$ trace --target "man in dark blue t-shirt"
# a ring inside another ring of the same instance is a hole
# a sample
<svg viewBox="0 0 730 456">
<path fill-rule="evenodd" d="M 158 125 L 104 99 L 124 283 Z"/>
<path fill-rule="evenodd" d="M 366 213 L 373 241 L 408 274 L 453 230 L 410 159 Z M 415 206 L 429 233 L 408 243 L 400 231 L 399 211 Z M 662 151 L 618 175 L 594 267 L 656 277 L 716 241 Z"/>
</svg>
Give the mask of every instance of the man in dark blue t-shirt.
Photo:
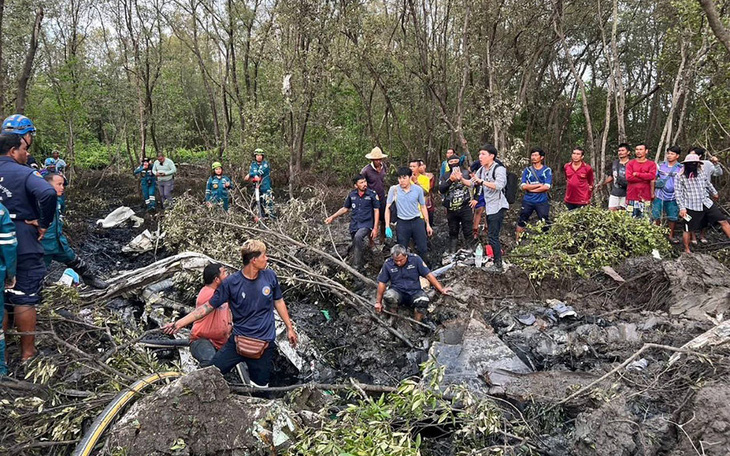
<svg viewBox="0 0 730 456">
<path fill-rule="evenodd" d="M 442 286 L 420 257 L 415 254 L 409 254 L 404 246 L 397 244 L 391 248 L 391 258 L 386 260 L 377 278 L 378 284 L 375 307 L 376 312 L 382 312 L 384 299 L 386 303 L 393 305 L 408 305 L 414 307 L 414 319 L 421 321 L 426 313 L 430 302 L 428 297 L 421 287 L 420 278 L 424 277 L 440 293 L 444 295 L 450 294 L 451 288 Z M 390 282 L 390 288 L 386 290 L 387 282 Z"/>
<path fill-rule="evenodd" d="M 525 192 L 516 230 L 516 240 L 519 241 L 520 234 L 525 230 L 527 223 L 533 212 L 537 212 L 538 218 L 546 223 L 549 223 L 549 212 L 550 206 L 548 194 L 552 186 L 552 173 L 551 169 L 543 164 L 545 153 L 540 147 L 533 147 L 530 152 L 530 156 L 531 166 L 527 167 L 522 173 L 521 188 Z"/>
<path fill-rule="evenodd" d="M 367 179 L 362 175 L 357 175 L 353 180 L 355 189 L 350 192 L 341 208 L 336 213 L 325 219 L 325 224 L 330 224 L 338 217 L 352 210 L 351 222 L 349 228 L 350 233 L 353 240 L 353 261 L 356 268 L 362 267 L 363 259 L 363 252 L 365 248 L 365 240 L 369 237 L 374 241 L 378 235 L 380 216 L 380 201 L 378 195 L 373 191 L 367 188 Z"/>
<path fill-rule="evenodd" d="M 219 368 L 223 374 L 227 373 L 241 361 L 247 364 L 251 381 L 254 385 L 264 387 L 268 385 L 272 366 L 276 334 L 275 321 L 273 311 L 277 311 L 287 328 L 287 336 L 292 347 L 296 346 L 298 338 L 288 314 L 276 273 L 267 268 L 268 260 L 265 243 L 257 240 L 248 240 L 242 246 L 243 269 L 225 278 L 209 302 L 197 308 L 179 321 L 166 325 L 161 329 L 168 334 L 174 334 L 180 329 L 212 312 L 216 308 L 227 302 L 232 313 L 233 323 L 233 331 L 227 343 L 223 345 L 213 358 L 211 364 Z M 235 336 L 242 336 L 270 342 L 260 359 L 251 359 L 238 354 L 236 347 Z"/>
</svg>

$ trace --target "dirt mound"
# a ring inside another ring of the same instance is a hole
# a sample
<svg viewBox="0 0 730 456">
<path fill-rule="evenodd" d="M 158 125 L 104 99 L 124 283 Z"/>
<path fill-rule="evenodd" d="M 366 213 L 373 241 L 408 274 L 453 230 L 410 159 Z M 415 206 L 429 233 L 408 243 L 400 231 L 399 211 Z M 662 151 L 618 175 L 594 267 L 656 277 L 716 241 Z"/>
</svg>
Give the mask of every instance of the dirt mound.
<svg viewBox="0 0 730 456">
<path fill-rule="evenodd" d="M 706 313 L 714 315 L 725 313 L 730 309 L 730 270 L 710 255 L 704 254 L 690 254 L 681 256 L 678 260 L 661 264 L 663 269 L 670 282 L 670 297 L 667 302 L 666 308 L 671 315 L 684 315 L 691 318 L 704 319 Z"/>
<path fill-rule="evenodd" d="M 681 423 L 681 429 L 678 433 L 679 443 L 670 456 L 681 456 L 691 454 L 702 454 L 708 456 L 727 456 L 730 452 L 730 407 L 730 384 L 717 384 L 702 388 L 696 395 L 691 411 L 683 414 Z"/>
<path fill-rule="evenodd" d="M 193 372 L 137 402 L 111 429 L 109 442 L 112 449 L 119 447 L 126 450 L 128 454 L 160 455 L 173 454 L 216 455 L 229 454 L 245 454 L 254 456 L 271 454 L 271 446 L 256 436 L 268 437 L 270 443 L 273 437 L 282 442 L 288 440 L 280 425 L 276 430 L 258 428 L 256 422 L 267 417 L 274 411 L 281 416 L 286 414 L 285 410 L 272 407 L 271 401 L 250 397 L 232 395 L 224 378 L 216 368 L 212 367 Z"/>
</svg>

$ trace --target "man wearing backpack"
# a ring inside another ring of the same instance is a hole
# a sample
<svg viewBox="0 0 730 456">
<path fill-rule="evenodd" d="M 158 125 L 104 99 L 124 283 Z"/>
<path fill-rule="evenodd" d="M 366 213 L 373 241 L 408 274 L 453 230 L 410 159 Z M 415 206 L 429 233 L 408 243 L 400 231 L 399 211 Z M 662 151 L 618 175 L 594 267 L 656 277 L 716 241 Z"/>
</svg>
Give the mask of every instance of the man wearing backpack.
<svg viewBox="0 0 730 456">
<path fill-rule="evenodd" d="M 627 210 L 633 218 L 642 218 L 651 202 L 654 197 L 654 184 L 657 174 L 657 166 L 655 162 L 647 159 L 647 155 L 649 150 L 645 143 L 640 143 L 635 146 L 635 159 L 629 161 L 626 167 L 626 177 L 628 182 L 627 191 Z"/>
<path fill-rule="evenodd" d="M 621 143 L 618 147 L 618 158 L 612 162 L 610 172 L 608 176 L 601 185 L 607 185 L 613 183 L 610 193 L 608 205 L 608 209 L 611 211 L 625 210 L 626 206 L 626 191 L 628 184 L 626 177 L 626 166 L 630 159 L 630 145 L 626 143 Z"/>
<path fill-rule="evenodd" d="M 503 272 L 501 245 L 499 238 L 505 214 L 510 206 L 503 190 L 507 185 L 507 171 L 504 166 L 496 162 L 498 152 L 495 146 L 491 144 L 485 144 L 480 148 L 479 159 L 481 166 L 471 181 L 472 186 L 478 186 L 482 188 L 485 205 L 485 211 L 487 215 L 488 233 L 489 244 L 492 248 L 494 256 L 494 263 L 486 271 L 497 273 Z"/>
<path fill-rule="evenodd" d="M 525 230 L 527 223 L 533 212 L 537 213 L 539 219 L 549 224 L 549 214 L 550 206 L 548 193 L 552 185 L 552 173 L 551 169 L 543 164 L 545 153 L 540 147 L 533 147 L 530 152 L 530 157 L 531 165 L 523 170 L 521 181 L 521 188 L 525 193 L 523 200 L 516 231 L 516 241 L 519 241 L 520 235 Z"/>
<path fill-rule="evenodd" d="M 666 152 L 666 160 L 659 167 L 656 175 L 655 190 L 655 198 L 652 204 L 652 218 L 658 226 L 661 224 L 662 214 L 666 215 L 670 231 L 669 240 L 674 243 L 679 243 L 679 240 L 674 240 L 675 226 L 678 219 L 679 209 L 676 199 L 675 189 L 677 176 L 682 173 L 683 168 L 682 164 L 678 162 L 681 154 L 681 149 L 677 146 L 670 146 Z"/>
</svg>

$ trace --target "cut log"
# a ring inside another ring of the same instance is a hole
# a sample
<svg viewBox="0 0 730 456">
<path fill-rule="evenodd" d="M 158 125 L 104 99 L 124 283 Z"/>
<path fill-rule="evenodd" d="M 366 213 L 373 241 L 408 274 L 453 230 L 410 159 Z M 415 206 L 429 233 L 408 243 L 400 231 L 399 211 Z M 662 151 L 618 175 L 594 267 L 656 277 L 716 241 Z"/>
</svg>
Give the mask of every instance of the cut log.
<svg viewBox="0 0 730 456">
<path fill-rule="evenodd" d="M 730 342 L 730 320 L 727 320 L 716 326 L 686 343 L 681 348 L 682 350 L 693 351 L 709 346 L 714 347 Z M 682 354 L 681 352 L 677 352 L 670 357 L 669 362 L 670 366 L 680 358 Z"/>
</svg>

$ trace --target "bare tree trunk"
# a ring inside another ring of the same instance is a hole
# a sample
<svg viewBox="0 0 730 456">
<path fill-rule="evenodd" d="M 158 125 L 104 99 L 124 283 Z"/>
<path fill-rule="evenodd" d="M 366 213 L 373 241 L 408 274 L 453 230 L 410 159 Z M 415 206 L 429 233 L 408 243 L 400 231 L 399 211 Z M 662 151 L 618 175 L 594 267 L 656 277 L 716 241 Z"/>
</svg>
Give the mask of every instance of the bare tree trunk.
<svg viewBox="0 0 730 456">
<path fill-rule="evenodd" d="M 626 96 L 623 81 L 623 77 L 621 69 L 621 64 L 619 58 L 617 42 L 618 8 L 618 0 L 613 0 L 612 23 L 611 44 L 612 72 L 614 80 L 615 102 L 615 108 L 617 119 L 617 130 L 619 144 L 627 141 L 625 122 L 625 110 Z"/>
<path fill-rule="evenodd" d="M 227 0 L 228 20 L 228 29 L 229 43 L 228 58 L 226 64 L 230 68 L 236 103 L 239 120 L 240 145 L 243 147 L 245 140 L 245 118 L 243 109 L 244 105 L 243 97 L 242 97 L 238 80 L 237 61 L 235 48 L 235 44 L 233 10 L 233 0 Z"/>
<path fill-rule="evenodd" d="M 719 13 L 713 0 L 698 0 L 708 18 L 709 24 L 718 40 L 721 42 L 726 49 L 729 54 L 730 52 L 730 31 L 723 24 Z"/>
<path fill-rule="evenodd" d="M 5 117 L 4 113 L 5 105 L 5 73 L 3 69 L 4 62 L 3 55 L 3 46 L 4 36 L 2 31 L 3 27 L 4 12 L 5 0 L 0 0 L 0 116 Z"/>
<path fill-rule="evenodd" d="M 22 114 L 24 111 L 26 102 L 27 86 L 32 73 L 33 65 L 38 46 L 41 27 L 41 24 L 44 14 L 43 8 L 41 6 L 36 13 L 33 29 L 29 46 L 26 56 L 25 63 L 21 74 L 18 80 L 18 84 L 16 102 L 16 112 Z"/>
<path fill-rule="evenodd" d="M 615 67 L 614 58 L 611 54 L 615 51 L 615 44 L 612 37 L 612 50 L 609 54 L 602 14 L 601 1 L 598 1 L 598 10 L 599 16 L 598 21 L 601 34 L 603 49 L 609 69 L 609 77 L 607 83 L 605 115 L 601 143 L 599 169 L 602 173 L 606 165 L 606 151 L 611 122 L 611 100 L 615 97 L 615 77 L 614 73 Z M 615 34 L 615 18 L 614 16 L 613 29 Z M 616 0 L 613 1 L 615 7 Z"/>
<path fill-rule="evenodd" d="M 680 54 L 681 58 L 674 84 L 670 109 L 665 122 L 656 151 L 654 160 L 657 161 L 659 159 L 660 153 L 669 143 L 671 139 L 674 120 L 675 110 L 682 92 L 682 81 L 687 59 L 687 42 L 681 37 L 680 50 Z"/>
<path fill-rule="evenodd" d="M 571 73 L 576 81 L 581 94 L 581 98 L 584 117 L 586 122 L 586 131 L 588 142 L 587 147 L 588 151 L 591 155 L 593 163 L 595 164 L 595 142 L 587 96 L 587 91 L 585 85 L 581 76 L 577 70 L 571 56 L 569 48 L 566 41 L 562 26 L 562 5 L 558 5 L 558 0 L 553 0 L 555 8 L 553 15 L 554 28 L 562 44 Z"/>
</svg>

